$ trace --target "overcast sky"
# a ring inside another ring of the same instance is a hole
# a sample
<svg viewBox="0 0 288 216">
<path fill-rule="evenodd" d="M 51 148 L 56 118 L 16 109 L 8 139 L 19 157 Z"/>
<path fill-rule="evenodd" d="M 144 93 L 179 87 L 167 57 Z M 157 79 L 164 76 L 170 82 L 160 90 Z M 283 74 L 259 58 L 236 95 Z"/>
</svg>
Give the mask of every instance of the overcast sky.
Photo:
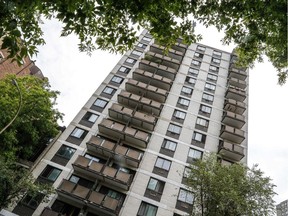
<svg viewBox="0 0 288 216">
<path fill-rule="evenodd" d="M 288 141 L 287 137 L 288 131 L 287 125 L 288 121 L 288 84 L 281 86 L 277 85 L 277 79 L 276 72 L 271 64 L 266 59 L 264 63 L 257 63 L 253 69 L 250 69 L 249 86 L 249 114 L 248 147 L 248 165 L 259 164 L 260 169 L 265 172 L 265 176 L 269 176 L 273 179 L 273 183 L 277 186 L 276 191 L 278 195 L 274 197 L 277 204 L 282 201 L 288 199 Z M 46 45 L 39 48 L 39 53 L 36 59 L 36 63 L 40 68 L 45 76 L 49 78 L 52 89 L 62 92 L 58 99 L 58 109 L 65 114 L 63 125 L 68 125 L 115 65 L 120 60 L 121 56 L 101 51 L 95 51 L 91 57 L 83 53 L 79 53 L 77 45 L 79 40 L 74 36 L 60 38 L 60 24 L 55 21 L 46 21 L 43 27 L 45 35 Z M 198 26 L 196 29 L 203 35 L 203 39 L 201 43 L 226 51 L 231 52 L 234 46 L 223 46 L 220 41 L 222 34 L 218 33 L 215 29 L 205 29 Z"/>
</svg>

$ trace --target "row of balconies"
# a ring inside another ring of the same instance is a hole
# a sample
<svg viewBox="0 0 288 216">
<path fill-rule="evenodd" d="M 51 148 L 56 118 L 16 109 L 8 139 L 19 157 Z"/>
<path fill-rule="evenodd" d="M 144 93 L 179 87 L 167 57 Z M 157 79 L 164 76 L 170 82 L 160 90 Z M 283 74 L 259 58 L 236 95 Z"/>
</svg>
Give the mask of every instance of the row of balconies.
<svg viewBox="0 0 288 216">
<path fill-rule="evenodd" d="M 98 127 L 100 133 L 106 135 L 107 137 L 111 137 L 117 140 L 120 139 L 126 142 L 131 144 L 145 149 L 150 139 L 150 134 L 146 132 L 130 127 L 124 124 L 119 123 L 108 119 L 103 119 L 101 123 L 99 123 Z"/>
<path fill-rule="evenodd" d="M 168 51 L 168 56 L 171 58 L 176 59 L 181 62 L 183 58 L 184 53 L 180 51 L 175 50 L 171 48 Z M 156 53 L 163 55 L 165 55 L 164 51 L 165 47 L 162 46 L 157 44 L 152 44 L 150 47 L 150 51 Z"/>
<path fill-rule="evenodd" d="M 247 77 L 247 73 L 246 69 L 243 69 L 237 68 L 235 64 L 231 64 L 229 69 L 228 76 L 230 78 L 235 78 L 240 80 L 245 81 Z"/>
<path fill-rule="evenodd" d="M 244 156 L 244 148 L 241 146 L 237 144 L 233 144 L 226 141 L 220 141 L 218 148 L 218 154 L 221 154 L 223 158 L 224 157 L 233 161 L 240 161 Z"/>
<path fill-rule="evenodd" d="M 131 183 L 133 179 L 133 175 L 122 171 L 99 162 L 90 159 L 83 156 L 79 156 L 76 160 L 72 165 L 75 171 L 79 174 L 89 177 L 93 179 L 97 179 L 108 184 L 108 185 L 112 185 L 120 188 L 126 190 L 128 190 Z"/>
<path fill-rule="evenodd" d="M 122 122 L 128 122 L 132 125 L 138 127 L 148 130 L 153 131 L 156 124 L 156 120 L 157 120 L 154 116 L 144 113 L 133 110 L 134 109 L 127 108 L 122 105 L 121 105 L 114 103 L 109 109 L 109 115 L 110 117 L 121 121 Z"/>
<path fill-rule="evenodd" d="M 90 210 L 98 212 L 102 212 L 106 215 L 117 216 L 121 208 L 122 204 L 123 201 L 121 200 L 116 199 L 112 197 L 90 189 L 75 183 L 69 181 L 64 179 L 58 188 L 57 191 L 59 198 L 65 200 L 70 202 L 68 203 L 76 203 L 81 206 L 87 206 Z M 51 209 L 49 213 L 54 213 Z"/>
<path fill-rule="evenodd" d="M 92 136 L 90 140 L 87 143 L 87 148 L 90 152 L 98 154 L 108 158 L 114 158 L 112 159 L 121 163 L 124 163 L 130 166 L 137 168 L 139 165 L 142 158 L 143 154 L 144 153 L 139 150 L 133 149 L 120 145 L 114 142 L 109 141 L 103 138 Z"/>
<path fill-rule="evenodd" d="M 168 67 L 177 70 L 179 69 L 181 62 L 179 60 L 171 58 L 165 55 L 160 54 L 149 51 L 145 53 L 145 59 Z"/>
</svg>

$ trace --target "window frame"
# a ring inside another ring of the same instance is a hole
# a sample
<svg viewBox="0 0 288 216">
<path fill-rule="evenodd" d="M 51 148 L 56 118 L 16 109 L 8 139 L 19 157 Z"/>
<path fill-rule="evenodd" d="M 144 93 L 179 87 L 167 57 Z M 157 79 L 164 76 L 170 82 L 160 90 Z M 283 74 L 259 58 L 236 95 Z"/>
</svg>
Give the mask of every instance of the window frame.
<svg viewBox="0 0 288 216">
<path fill-rule="evenodd" d="M 183 95 L 187 95 L 191 96 L 193 93 L 193 89 L 189 87 L 185 86 L 183 86 L 181 90 L 181 93 L 185 94 Z"/>
<path fill-rule="evenodd" d="M 192 141 L 196 141 L 194 142 L 205 144 L 206 140 L 206 135 L 196 131 L 194 131 L 192 137 Z"/>
<path fill-rule="evenodd" d="M 201 61 L 200 61 L 193 59 L 192 58 L 191 65 L 198 67 L 202 66 L 201 65 Z"/>
<path fill-rule="evenodd" d="M 73 156 L 76 151 L 76 149 L 64 144 L 62 145 L 61 146 L 55 154 L 56 155 L 65 159 L 70 160 Z M 67 150 L 68 148 L 68 152 L 72 150 L 72 152 L 71 152 L 67 154 L 66 155 Z M 61 155 L 61 151 L 64 151 L 64 155 L 63 152 Z M 64 150 L 61 148 L 65 148 Z"/>
<path fill-rule="evenodd" d="M 179 97 L 177 103 L 183 106 L 188 107 L 190 104 L 190 100 L 186 99 L 182 97 Z M 180 102 L 182 101 L 185 101 L 185 103 Z"/>
<path fill-rule="evenodd" d="M 48 164 L 43 170 L 39 176 L 38 175 L 38 180 L 40 180 L 40 182 L 54 183 L 57 179 L 61 173 L 62 171 L 62 170 L 52 166 Z"/>
<path fill-rule="evenodd" d="M 220 65 L 221 61 L 221 59 L 213 57 L 212 56 L 211 63 L 213 63 L 219 65 Z"/>
<path fill-rule="evenodd" d="M 192 192 L 189 191 L 182 188 L 180 188 L 179 191 L 178 195 L 177 200 L 188 204 L 191 205 L 193 205 L 194 196 Z M 187 202 L 187 197 L 188 195 L 192 196 L 192 200 L 190 201 L 189 199 Z M 183 196 L 183 192 L 185 196 L 185 198 L 183 201 L 182 197 L 180 200 L 181 193 Z M 182 194 L 181 192 L 182 190 Z"/>
<path fill-rule="evenodd" d="M 117 90 L 109 86 L 105 86 L 103 90 L 102 89 L 102 93 L 109 95 L 112 95 L 110 96 L 114 95 L 114 94 L 116 91 Z"/>
<path fill-rule="evenodd" d="M 214 95 L 208 94 L 204 92 L 202 95 L 202 101 L 210 103 L 213 103 L 214 99 Z"/>
<path fill-rule="evenodd" d="M 182 127 L 178 125 L 170 123 L 167 129 L 167 131 L 173 134 L 175 134 L 180 135 L 182 130 Z"/>
<path fill-rule="evenodd" d="M 111 79 L 111 83 L 112 82 L 116 84 L 121 84 L 123 82 L 124 78 L 119 76 L 114 75 Z M 118 81 L 119 80 L 121 81 Z"/>
<path fill-rule="evenodd" d="M 157 215 L 158 207 L 149 203 L 142 201 L 139 207 L 137 214 L 137 216 L 155 216 Z M 149 209 L 151 208 L 152 210 Z"/>
<path fill-rule="evenodd" d="M 84 139 L 85 135 L 86 137 L 87 131 L 81 128 L 77 127 L 75 127 L 71 133 L 70 136 L 71 136 L 78 139 Z M 79 133 L 81 134 L 78 134 Z"/>
<path fill-rule="evenodd" d="M 188 75 L 190 75 L 196 77 L 197 77 L 199 73 L 199 69 L 193 68 L 194 67 L 189 67 L 188 71 Z"/>
<path fill-rule="evenodd" d="M 199 160 L 202 160 L 203 156 L 203 151 L 198 150 L 193 148 L 190 148 L 188 152 L 187 158 L 187 162 L 191 163 L 195 162 Z"/>
<path fill-rule="evenodd" d="M 169 160 L 165 159 L 161 157 L 157 157 L 157 159 L 156 159 L 154 167 L 156 167 L 163 170 L 168 171 L 170 170 L 172 162 Z"/>
<path fill-rule="evenodd" d="M 196 50 L 204 52 L 206 51 L 206 47 L 205 47 L 198 45 L 196 49 Z"/>
<path fill-rule="evenodd" d="M 125 63 L 132 64 L 133 65 L 138 61 L 136 59 L 128 57 L 125 61 Z"/>
<path fill-rule="evenodd" d="M 97 98 L 93 104 L 93 105 L 102 109 L 104 109 L 107 105 L 108 103 L 109 102 L 100 98 Z M 97 105 L 97 101 L 100 101 L 100 103 L 104 103 L 102 102 L 106 103 L 103 105 L 99 105 L 101 104 Z"/>
<path fill-rule="evenodd" d="M 219 67 L 212 65 L 209 66 L 209 71 L 211 72 L 218 73 L 219 71 Z"/>
<path fill-rule="evenodd" d="M 123 74 L 127 74 L 132 70 L 129 68 L 124 66 L 120 66 L 122 67 L 119 67 L 118 72 L 125 73 Z M 125 68 L 125 70 L 122 69 Z"/>
<path fill-rule="evenodd" d="M 218 76 L 214 74 L 208 73 L 207 76 L 207 80 L 214 82 L 217 82 L 218 78 Z M 212 77 L 213 77 L 213 78 L 212 79 Z"/>
<path fill-rule="evenodd" d="M 204 88 L 207 92 L 208 91 L 215 92 L 216 88 L 216 85 L 215 84 L 207 83 L 206 81 Z"/>
</svg>

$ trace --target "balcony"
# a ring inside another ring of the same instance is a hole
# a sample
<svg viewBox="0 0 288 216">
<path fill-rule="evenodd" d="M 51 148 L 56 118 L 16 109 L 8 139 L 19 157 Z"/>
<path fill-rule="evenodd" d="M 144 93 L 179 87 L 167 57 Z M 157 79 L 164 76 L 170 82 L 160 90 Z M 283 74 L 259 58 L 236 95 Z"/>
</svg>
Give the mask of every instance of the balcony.
<svg viewBox="0 0 288 216">
<path fill-rule="evenodd" d="M 90 140 L 87 142 L 87 146 L 88 150 L 92 152 L 97 153 L 106 157 L 111 157 L 116 161 L 129 165 L 136 168 L 138 167 L 142 158 L 143 154 L 141 151 L 138 151 L 124 146 L 118 145 L 117 144 L 96 136 L 92 136 Z"/>
<path fill-rule="evenodd" d="M 229 99 L 233 99 L 234 100 L 243 102 L 246 98 L 246 94 L 245 94 L 246 92 L 238 88 L 231 86 L 229 86 L 226 92 L 226 93 L 225 97 Z"/>
<path fill-rule="evenodd" d="M 222 155 L 222 157 L 235 161 L 240 161 L 244 156 L 244 148 L 242 146 L 223 141 L 220 141 L 218 150 L 218 154 Z"/>
<path fill-rule="evenodd" d="M 245 89 L 246 87 L 246 81 L 240 80 L 236 78 L 232 77 L 230 78 L 229 78 L 228 82 L 230 83 L 228 84 L 232 84 L 231 85 L 241 89 Z"/>
<path fill-rule="evenodd" d="M 123 124 L 118 123 L 110 120 L 108 119 L 103 119 L 101 123 L 98 125 L 99 131 L 100 133 L 104 134 L 108 137 L 112 137 L 116 139 L 116 140 L 120 139 L 127 142 L 143 148 L 146 148 L 150 138 L 150 134 L 146 133 L 146 132 L 129 127 Z"/>
<path fill-rule="evenodd" d="M 58 194 L 59 197 L 63 199 L 68 200 L 71 202 L 75 202 L 79 204 L 86 205 L 90 208 L 95 210 L 96 211 L 100 211 L 104 213 L 112 216 L 116 216 L 119 213 L 122 203 L 118 200 L 108 196 L 108 195 L 93 191 L 80 185 L 74 183 L 64 179 L 60 185 L 56 190 Z"/>
<path fill-rule="evenodd" d="M 132 125 L 138 127 L 148 130 L 153 131 L 156 124 L 156 118 L 148 114 L 143 113 L 130 109 L 118 104 L 114 103 L 109 109 L 109 116 L 112 118 L 117 119 L 123 122 L 128 122 Z"/>
<path fill-rule="evenodd" d="M 149 71 L 149 72 L 158 74 L 159 75 L 167 78 L 171 80 L 174 80 L 177 73 L 177 70 L 174 69 L 163 65 L 160 65 L 156 63 L 143 59 L 142 58 L 139 64 L 139 68 L 145 71 Z"/>
<path fill-rule="evenodd" d="M 46 207 L 46 209 L 45 207 L 41 214 L 41 216 L 60 216 L 61 214 L 57 212 L 53 211 L 53 210 Z"/>
<path fill-rule="evenodd" d="M 141 97 L 141 96 L 124 91 L 121 91 L 118 95 L 118 101 L 119 103 L 127 106 L 132 108 L 136 108 L 137 106 L 137 110 L 140 110 L 150 114 L 159 116 L 163 107 L 164 106 L 160 103 L 156 101 L 149 99 L 145 97 Z"/>
<path fill-rule="evenodd" d="M 181 62 L 183 58 L 183 55 L 184 53 L 170 48 L 168 51 L 168 56 L 174 59 L 176 59 Z M 156 53 L 163 55 L 165 55 L 164 50 L 166 48 L 157 44 L 152 44 L 150 47 L 150 51 Z"/>
<path fill-rule="evenodd" d="M 231 141 L 231 142 L 241 144 L 242 142 L 245 138 L 244 131 L 235 128 L 230 126 L 224 125 L 222 125 L 220 133 L 220 137 L 223 139 Z"/>
<path fill-rule="evenodd" d="M 174 59 L 165 55 L 160 54 L 149 51 L 147 53 L 146 51 L 145 58 L 146 60 L 154 62 L 158 64 L 166 66 L 173 69 L 178 70 L 180 65 L 180 61 L 176 59 Z"/>
<path fill-rule="evenodd" d="M 90 178 L 95 178 L 107 183 L 108 185 L 112 185 L 120 188 L 126 190 L 128 190 L 131 183 L 133 179 L 133 175 L 123 172 L 114 168 L 98 162 L 93 160 L 91 160 L 83 156 L 79 156 L 76 160 L 72 165 L 74 169 L 77 173 L 81 173 L 82 175 L 92 177 Z"/>
<path fill-rule="evenodd" d="M 232 99 L 226 99 L 225 101 L 224 108 L 226 111 L 230 111 L 238 114 L 243 114 L 245 112 L 246 108 L 246 104 L 242 102 L 237 101 Z"/>
<path fill-rule="evenodd" d="M 235 68 L 233 63 L 230 67 L 228 74 L 228 77 L 231 78 L 233 77 L 234 78 L 245 81 L 247 77 L 247 73 L 246 70 L 240 69 Z"/>
<path fill-rule="evenodd" d="M 169 91 L 173 83 L 173 81 L 165 77 L 146 71 L 142 70 L 137 68 L 133 73 L 133 79 L 144 83 L 148 84 L 148 83 L 159 88 Z"/>
<path fill-rule="evenodd" d="M 222 119 L 222 123 L 223 123 L 230 126 L 240 129 L 242 128 L 245 123 L 245 117 L 243 116 L 232 112 L 226 111 L 226 113 L 225 111 Z"/>
<path fill-rule="evenodd" d="M 130 79 L 126 82 L 125 87 L 126 85 L 126 90 L 132 93 L 139 94 L 137 95 L 142 95 L 153 100 L 163 103 L 165 102 L 168 95 L 168 92 L 164 90 L 151 85 L 146 84 L 132 79 Z"/>
</svg>

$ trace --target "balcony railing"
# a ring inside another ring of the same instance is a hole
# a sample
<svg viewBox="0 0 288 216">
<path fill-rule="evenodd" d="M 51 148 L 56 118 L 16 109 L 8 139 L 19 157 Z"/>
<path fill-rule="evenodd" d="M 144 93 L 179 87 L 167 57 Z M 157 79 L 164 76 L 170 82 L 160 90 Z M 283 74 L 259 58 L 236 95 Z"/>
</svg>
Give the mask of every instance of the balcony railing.
<svg viewBox="0 0 288 216">
<path fill-rule="evenodd" d="M 246 88 L 246 81 L 240 80 L 236 78 L 233 77 L 229 78 L 228 82 L 230 82 L 228 83 L 234 86 L 239 88 L 244 89 Z"/>
<path fill-rule="evenodd" d="M 182 61 L 183 57 L 183 55 L 184 53 L 170 48 L 168 51 L 168 56 L 172 58 L 179 60 L 177 61 Z M 150 47 L 150 51 L 163 55 L 165 55 L 164 50 L 166 48 L 157 44 L 152 44 Z"/>
<path fill-rule="evenodd" d="M 133 175 L 123 172 L 114 168 L 98 162 L 89 159 L 83 156 L 79 156 L 76 160 L 72 165 L 75 171 L 84 175 L 87 176 L 98 179 L 109 184 L 109 185 L 113 185 L 123 189 L 128 190 L 133 178 Z"/>
<path fill-rule="evenodd" d="M 156 120 L 158 120 L 153 116 L 127 108 L 121 105 L 114 103 L 109 109 L 109 117 L 117 119 L 123 122 L 127 122 L 129 121 L 131 125 L 133 125 L 137 127 L 140 127 L 144 129 L 152 131 L 154 128 L 156 124 Z"/>
<path fill-rule="evenodd" d="M 81 205 L 86 205 L 91 209 L 102 212 L 106 214 L 114 216 L 118 215 L 119 212 L 122 204 L 120 200 L 115 199 L 105 194 L 100 193 L 84 187 L 64 179 L 58 188 L 57 191 L 58 194 L 62 199 L 69 200 L 72 202 L 76 202 Z"/>
<path fill-rule="evenodd" d="M 98 125 L 99 131 L 100 133 L 104 134 L 109 137 L 113 137 L 117 140 L 120 139 L 125 141 L 126 142 L 136 145 L 140 147 L 145 148 L 148 143 L 151 135 L 143 131 L 126 126 L 126 125 L 115 122 L 108 119 L 103 119 L 101 123 Z"/>
<path fill-rule="evenodd" d="M 228 75 L 229 78 L 233 78 L 232 77 L 240 80 L 244 80 L 242 81 L 246 80 L 247 76 L 247 72 L 244 70 L 235 68 L 234 66 L 236 65 L 232 64 L 229 70 Z"/>
<path fill-rule="evenodd" d="M 173 69 L 178 70 L 181 62 L 176 59 L 171 58 L 165 55 L 163 55 L 149 51 L 145 53 L 145 59 L 149 60 L 150 61 L 154 62 L 158 64 L 166 66 Z"/>
<path fill-rule="evenodd" d="M 169 79 L 174 80 L 177 73 L 177 70 L 174 69 L 166 66 L 157 64 L 158 63 L 153 62 L 143 59 L 142 59 L 139 64 L 139 68 L 143 70 L 148 71 L 152 73 L 155 73 L 161 76 L 165 77 Z"/>
<path fill-rule="evenodd" d="M 226 98 L 231 99 L 238 101 L 239 101 L 243 102 L 246 98 L 246 92 L 238 88 L 231 86 L 229 86 L 226 92 Z"/>
<path fill-rule="evenodd" d="M 242 102 L 237 101 L 232 99 L 226 99 L 225 101 L 224 108 L 226 111 L 230 111 L 238 114 L 243 114 L 245 112 L 246 108 L 246 104 Z"/>
<path fill-rule="evenodd" d="M 241 160 L 244 156 L 244 148 L 241 146 L 237 144 L 233 144 L 225 141 L 220 141 L 218 150 L 218 154 L 222 155 L 223 158 L 226 158 L 237 162 Z"/>
<path fill-rule="evenodd" d="M 41 216 L 61 216 L 61 214 L 52 210 L 53 209 L 45 208 L 44 209 L 41 214 Z"/>
<path fill-rule="evenodd" d="M 230 126 L 224 125 L 222 125 L 220 135 L 220 137 L 226 140 L 228 140 L 234 143 L 236 143 L 241 144 L 242 142 L 245 138 L 244 131 L 241 130 Z"/>
<path fill-rule="evenodd" d="M 142 152 L 123 146 L 117 144 L 99 137 L 93 136 L 92 136 L 90 140 L 87 143 L 87 147 L 89 151 L 94 152 L 107 157 L 111 157 L 116 161 L 129 165 L 133 167 L 138 167 L 142 158 L 143 154 Z"/>
<path fill-rule="evenodd" d="M 137 107 L 137 110 L 139 110 L 155 115 L 159 116 L 163 107 L 163 105 L 162 104 L 158 102 L 145 97 L 142 97 L 138 95 L 134 94 L 131 93 L 123 90 L 118 95 L 118 101 L 119 103 L 129 107 L 133 108 Z"/>
<path fill-rule="evenodd" d="M 133 73 L 133 79 L 144 83 L 148 83 L 159 88 L 169 91 L 173 83 L 172 80 L 162 76 L 146 71 L 142 70 L 137 68 Z"/>
<path fill-rule="evenodd" d="M 245 117 L 241 115 L 228 111 L 226 111 L 226 113 L 225 111 L 222 119 L 222 123 L 224 123 L 228 125 L 236 128 L 241 129 L 245 123 Z"/>
<path fill-rule="evenodd" d="M 136 94 L 143 95 L 146 97 L 159 102 L 162 103 L 164 103 L 165 102 L 168 95 L 168 92 L 163 89 L 155 87 L 155 86 L 144 83 L 131 79 L 129 79 L 126 83 L 126 90 L 132 93 Z"/>
</svg>

